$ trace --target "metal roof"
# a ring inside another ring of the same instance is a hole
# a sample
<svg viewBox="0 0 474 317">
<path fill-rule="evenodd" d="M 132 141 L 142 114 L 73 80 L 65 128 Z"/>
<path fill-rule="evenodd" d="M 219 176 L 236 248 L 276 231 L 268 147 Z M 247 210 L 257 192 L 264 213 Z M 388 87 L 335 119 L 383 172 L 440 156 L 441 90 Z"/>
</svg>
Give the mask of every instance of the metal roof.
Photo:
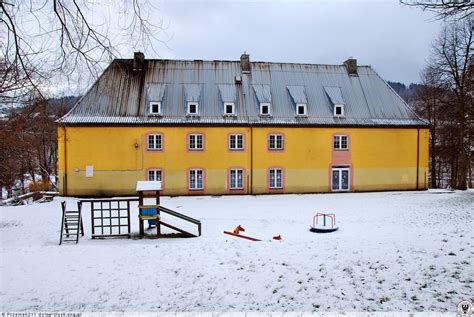
<svg viewBox="0 0 474 317">
<path fill-rule="evenodd" d="M 171 60 L 146 60 L 145 71 L 133 71 L 133 60 L 115 60 L 104 72 L 79 102 L 64 116 L 58 122 L 66 124 L 134 124 L 171 125 L 175 124 L 270 125 L 317 125 L 358 126 L 428 126 L 427 122 L 420 119 L 407 105 L 370 66 L 357 66 L 358 76 L 349 76 L 345 65 L 331 65 L 251 62 L 251 72 L 242 72 L 239 61 L 193 61 Z M 187 117 L 186 106 L 187 101 L 199 102 L 199 117 Z M 162 101 L 162 116 L 149 115 L 149 101 Z M 332 109 L 334 102 L 343 102 L 345 106 L 344 117 L 334 117 Z M 262 118 L 259 114 L 259 104 L 263 102 L 271 103 L 271 116 Z M 223 102 L 235 102 L 235 116 L 230 118 L 224 115 Z M 307 103 L 307 117 L 301 118 L 296 115 L 295 103 Z M 241 81 L 235 82 L 235 76 L 241 76 Z"/>
</svg>

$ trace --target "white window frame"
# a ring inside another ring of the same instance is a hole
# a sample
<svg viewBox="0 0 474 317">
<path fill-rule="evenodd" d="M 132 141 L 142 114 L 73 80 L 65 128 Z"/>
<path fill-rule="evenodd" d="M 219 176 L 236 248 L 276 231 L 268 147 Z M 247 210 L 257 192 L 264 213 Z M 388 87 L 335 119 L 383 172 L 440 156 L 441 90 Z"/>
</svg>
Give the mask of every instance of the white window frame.
<svg viewBox="0 0 474 317">
<path fill-rule="evenodd" d="M 189 176 L 188 183 L 188 189 L 191 190 L 203 190 L 204 188 L 204 170 L 202 169 L 190 169 L 188 173 L 188 178 Z M 200 171 L 201 176 L 201 185 L 199 188 L 199 175 L 198 175 Z"/>
<path fill-rule="evenodd" d="M 225 102 L 224 105 L 224 115 L 227 116 L 234 116 L 235 114 L 235 104 L 232 102 Z M 227 107 L 230 106 L 232 107 L 232 112 L 230 113 L 227 112 Z"/>
<path fill-rule="evenodd" d="M 239 168 L 235 168 L 237 169 L 230 169 L 229 174 L 229 189 L 244 189 L 244 170 Z M 235 174 L 234 181 L 233 183 L 232 179 L 233 181 L 233 174 Z M 240 173 L 240 177 L 239 179 L 239 175 Z M 239 185 L 239 181 L 240 179 L 240 183 Z"/>
<path fill-rule="evenodd" d="M 245 138 L 243 134 L 235 133 L 229 135 L 229 147 L 228 145 L 229 150 L 244 150 L 245 148 Z M 241 138 L 241 143 L 242 141 L 241 147 L 239 147 L 239 137 Z"/>
<path fill-rule="evenodd" d="M 335 105 L 334 108 L 334 116 L 339 117 L 343 117 L 344 115 L 344 105 Z M 341 114 L 337 114 L 337 108 L 340 108 L 341 110 Z"/>
<path fill-rule="evenodd" d="M 298 103 L 300 104 L 296 104 L 296 115 L 299 116 L 307 116 L 307 104 L 303 103 Z M 304 111 L 303 110 L 303 114 L 300 114 L 299 112 L 299 108 L 302 107 L 303 107 Z"/>
<path fill-rule="evenodd" d="M 162 150 L 163 148 L 163 135 L 159 133 L 149 133 L 151 134 L 147 134 L 147 149 L 150 150 Z M 150 137 L 153 137 L 153 147 L 150 147 Z M 160 145 L 158 148 L 157 144 L 158 145 L 157 139 L 158 141 L 158 136 L 160 140 L 159 145 Z"/>
<path fill-rule="evenodd" d="M 273 168 L 269 169 L 268 179 L 269 189 L 282 189 L 283 187 L 283 169 L 281 168 Z M 278 174 L 280 174 L 280 178 L 278 180 Z M 274 174 L 273 179 L 272 181 L 272 174 Z M 279 181 L 280 183 L 277 182 Z"/>
<path fill-rule="evenodd" d="M 333 136 L 333 149 L 336 150 L 348 150 L 349 148 L 349 136 L 344 134 L 338 134 Z M 345 147 L 343 147 L 343 139 L 345 139 Z"/>
<path fill-rule="evenodd" d="M 204 150 L 204 135 L 199 133 L 193 133 L 188 135 L 188 150 Z M 201 147 L 198 147 L 199 143 L 198 140 L 199 136 L 201 139 Z M 194 139 L 194 148 L 192 145 L 192 139 Z"/>
<path fill-rule="evenodd" d="M 162 110 L 161 101 L 151 101 L 149 104 L 149 114 L 154 115 L 160 115 L 162 114 Z M 156 105 L 158 105 L 158 112 L 154 112 L 152 107 Z"/>
<path fill-rule="evenodd" d="M 187 102 L 187 115 L 192 116 L 198 116 L 199 114 L 199 103 L 194 101 L 190 102 Z M 190 112 L 192 104 L 193 105 L 195 105 L 196 112 L 192 113 L 193 112 Z"/>
<path fill-rule="evenodd" d="M 268 149 L 271 150 L 284 150 L 284 138 L 283 134 L 273 133 L 274 134 L 269 134 L 268 139 Z M 281 138 L 280 147 L 278 147 L 278 138 Z M 273 137 L 273 141 L 272 143 L 272 139 Z"/>
<path fill-rule="evenodd" d="M 162 169 L 149 169 L 148 172 L 148 176 L 147 174 L 148 181 L 163 181 L 163 173 Z M 157 179 L 157 176 L 159 172 L 160 179 Z M 153 176 L 154 177 L 150 177 L 151 173 Z"/>
<path fill-rule="evenodd" d="M 271 104 L 269 103 L 260 103 L 260 116 L 271 116 Z M 266 107 L 268 108 L 268 113 L 263 113 L 263 108 Z"/>
</svg>

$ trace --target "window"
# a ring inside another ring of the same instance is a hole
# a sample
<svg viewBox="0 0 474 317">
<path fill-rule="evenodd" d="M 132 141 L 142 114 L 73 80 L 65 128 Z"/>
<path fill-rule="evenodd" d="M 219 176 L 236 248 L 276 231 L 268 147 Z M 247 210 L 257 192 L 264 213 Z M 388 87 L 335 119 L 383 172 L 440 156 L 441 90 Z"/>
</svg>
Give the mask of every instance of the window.
<svg viewBox="0 0 474 317">
<path fill-rule="evenodd" d="M 148 171 L 148 180 L 151 181 L 162 181 L 162 170 L 156 169 L 151 169 L 149 170 Z"/>
<path fill-rule="evenodd" d="M 263 116 L 269 116 L 270 114 L 270 103 L 260 103 L 260 115 Z"/>
<path fill-rule="evenodd" d="M 191 169 L 193 170 L 189 170 L 189 189 L 192 190 L 201 190 L 204 188 L 203 185 L 203 170 L 201 169 Z"/>
<path fill-rule="evenodd" d="M 307 114 L 307 105 L 305 104 L 297 104 L 297 116 L 306 116 Z"/>
<path fill-rule="evenodd" d="M 187 107 L 187 114 L 190 115 L 198 115 L 198 103 L 196 102 L 188 102 Z"/>
<path fill-rule="evenodd" d="M 243 169 L 231 169 L 230 172 L 230 180 L 229 189 L 242 189 L 244 188 L 243 177 L 244 172 Z"/>
<path fill-rule="evenodd" d="M 232 150 L 244 150 L 244 135 L 242 134 L 231 134 L 229 137 L 229 149 Z"/>
<path fill-rule="evenodd" d="M 272 150 L 283 150 L 284 145 L 283 144 L 283 135 L 279 134 L 270 134 L 269 137 L 269 149 Z"/>
<path fill-rule="evenodd" d="M 235 114 L 234 109 L 234 103 L 224 103 L 224 114 L 227 115 L 233 115 Z"/>
<path fill-rule="evenodd" d="M 282 171 L 282 169 L 278 168 L 274 168 L 269 170 L 269 188 L 272 189 L 278 189 L 283 188 Z"/>
<path fill-rule="evenodd" d="M 201 134 L 190 134 L 189 136 L 188 149 L 191 150 L 203 150 L 204 143 L 203 142 L 203 135 Z"/>
<path fill-rule="evenodd" d="M 150 102 L 150 106 L 149 113 L 155 115 L 161 115 L 161 102 Z"/>
<path fill-rule="evenodd" d="M 335 135 L 334 138 L 334 149 L 338 149 L 339 150 L 344 149 L 348 149 L 348 136 L 346 135 Z"/>
<path fill-rule="evenodd" d="M 163 139 L 161 134 L 148 134 L 148 147 L 147 145 L 148 150 L 162 150 L 163 148 Z"/>
<path fill-rule="evenodd" d="M 334 108 L 334 116 L 344 116 L 344 109 L 343 105 L 335 105 Z"/>
</svg>

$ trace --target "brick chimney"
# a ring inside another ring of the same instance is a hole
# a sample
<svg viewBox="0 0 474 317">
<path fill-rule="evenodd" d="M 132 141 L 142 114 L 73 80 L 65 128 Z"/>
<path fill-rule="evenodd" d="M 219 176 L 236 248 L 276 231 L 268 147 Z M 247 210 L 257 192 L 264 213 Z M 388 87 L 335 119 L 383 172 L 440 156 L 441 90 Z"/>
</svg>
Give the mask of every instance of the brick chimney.
<svg viewBox="0 0 474 317">
<path fill-rule="evenodd" d="M 133 71 L 140 71 L 144 70 L 145 66 L 145 57 L 144 53 L 140 52 L 136 52 L 134 53 L 133 64 Z"/>
<path fill-rule="evenodd" d="M 343 62 L 344 66 L 345 65 L 349 75 L 354 76 L 358 76 L 357 67 L 357 60 L 353 58 L 350 58 Z"/>
<path fill-rule="evenodd" d="M 251 70 L 250 62 L 249 58 L 249 54 L 248 54 L 245 52 L 241 55 L 240 62 L 241 69 L 243 73 L 250 72 Z"/>
</svg>

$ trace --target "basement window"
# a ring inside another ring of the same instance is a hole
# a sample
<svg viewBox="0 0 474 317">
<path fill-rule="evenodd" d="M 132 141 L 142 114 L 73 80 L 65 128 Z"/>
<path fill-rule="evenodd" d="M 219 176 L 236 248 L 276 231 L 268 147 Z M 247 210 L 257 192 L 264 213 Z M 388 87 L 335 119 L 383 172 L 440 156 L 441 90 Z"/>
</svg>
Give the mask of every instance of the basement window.
<svg viewBox="0 0 474 317">
<path fill-rule="evenodd" d="M 229 102 L 225 102 L 227 103 L 224 103 L 224 114 L 228 116 L 232 116 L 235 115 L 234 103 Z"/>
<path fill-rule="evenodd" d="M 297 109 L 297 116 L 307 116 L 307 105 L 305 104 L 297 104 L 296 111 Z"/>
<path fill-rule="evenodd" d="M 161 115 L 161 102 L 150 102 L 149 114 L 150 113 L 152 115 Z"/>
<path fill-rule="evenodd" d="M 187 114 L 190 115 L 198 115 L 198 103 L 196 102 L 188 102 L 187 105 Z"/>
<path fill-rule="evenodd" d="M 334 116 L 340 117 L 344 116 L 344 106 L 342 105 L 335 105 L 334 108 Z"/>
<path fill-rule="evenodd" d="M 270 110 L 270 103 L 260 103 L 260 115 L 263 116 L 269 116 L 271 115 Z"/>
</svg>

